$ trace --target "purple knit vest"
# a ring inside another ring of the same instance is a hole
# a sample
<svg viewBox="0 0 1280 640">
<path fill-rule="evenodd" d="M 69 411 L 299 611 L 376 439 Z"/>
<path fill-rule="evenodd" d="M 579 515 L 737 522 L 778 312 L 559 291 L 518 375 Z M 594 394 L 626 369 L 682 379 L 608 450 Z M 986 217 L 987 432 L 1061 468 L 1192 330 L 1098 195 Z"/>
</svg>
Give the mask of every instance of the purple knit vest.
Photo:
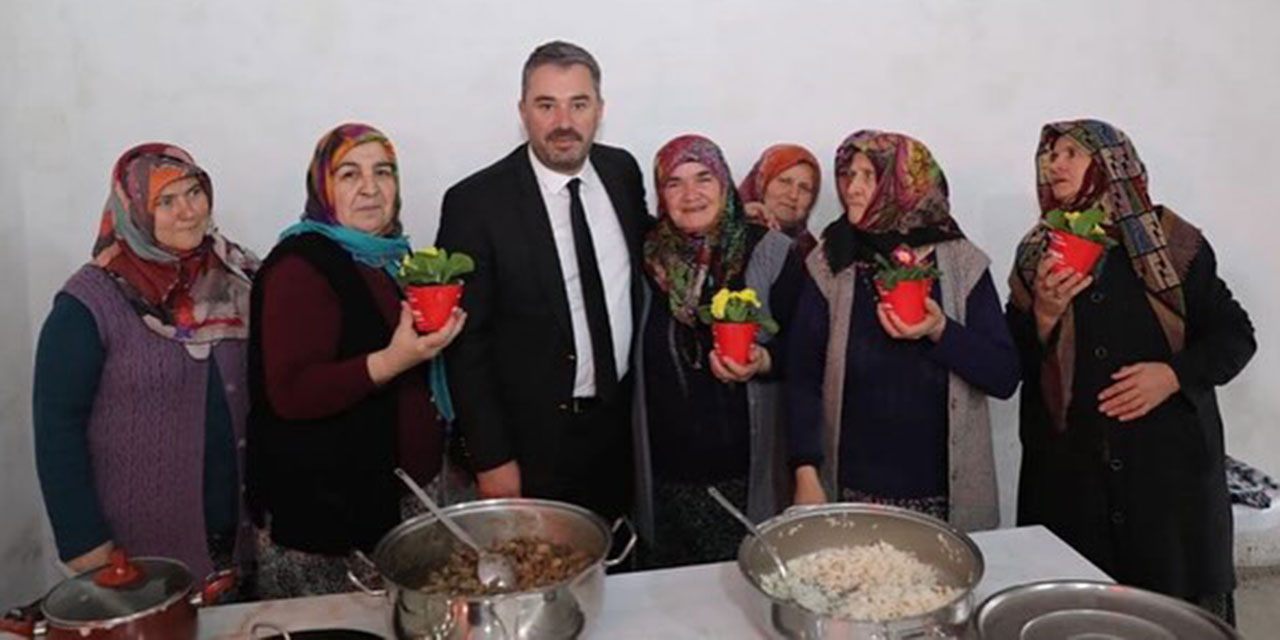
<svg viewBox="0 0 1280 640">
<path fill-rule="evenodd" d="M 208 362 L 193 359 L 180 343 L 163 338 L 146 327 L 111 275 L 96 266 L 85 265 L 70 278 L 62 290 L 83 303 L 93 314 L 106 355 L 87 429 L 90 457 L 97 498 L 115 543 L 134 556 L 162 556 L 184 561 L 198 581 L 214 569 L 207 547 L 203 502 L 203 482 Z M 245 358 L 246 340 L 223 340 L 212 349 L 224 386 L 242 469 L 244 425 L 248 407 Z M 236 549 L 241 552 L 252 547 L 243 543 L 251 528 L 242 510 Z"/>
</svg>

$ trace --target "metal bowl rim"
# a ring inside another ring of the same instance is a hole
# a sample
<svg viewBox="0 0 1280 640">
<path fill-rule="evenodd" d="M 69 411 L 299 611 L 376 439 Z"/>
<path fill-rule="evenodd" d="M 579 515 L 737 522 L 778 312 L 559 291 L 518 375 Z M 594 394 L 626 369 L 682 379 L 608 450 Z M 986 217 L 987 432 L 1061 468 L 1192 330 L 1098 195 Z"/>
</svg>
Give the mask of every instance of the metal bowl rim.
<svg viewBox="0 0 1280 640">
<path fill-rule="evenodd" d="M 954 599 L 930 611 L 911 616 L 882 621 L 834 617 L 809 610 L 792 601 L 776 598 L 762 588 L 744 566 L 744 554 L 747 548 L 757 542 L 748 534 L 740 545 L 736 564 L 744 578 L 755 590 L 776 605 L 788 607 L 804 614 L 820 618 L 845 622 L 877 624 L 893 624 L 930 618 L 938 613 L 960 604 L 970 597 L 985 574 L 985 559 L 980 549 L 970 536 L 946 522 L 912 510 L 893 506 L 868 503 L 844 502 L 791 508 L 759 524 L 758 528 L 763 536 L 775 529 L 812 516 L 827 516 L 841 514 L 889 515 L 931 527 L 959 539 L 971 552 L 975 561 L 973 585 L 965 589 Z"/>
<path fill-rule="evenodd" d="M 1173 597 L 1132 586 L 1118 583 L 1083 579 L 1049 579 L 1014 585 L 1005 588 L 987 597 L 975 610 L 972 617 L 975 630 L 981 633 L 984 616 L 989 615 L 991 610 L 1016 595 L 1037 591 L 1068 588 L 1074 591 L 1110 592 L 1116 586 L 1138 593 L 1140 597 L 1147 598 L 1169 605 L 1194 615 L 1226 634 L 1226 637 L 1240 640 L 1244 638 L 1239 632 L 1217 617 L 1192 604 Z"/>
<path fill-rule="evenodd" d="M 440 593 L 428 593 L 402 585 L 387 577 L 379 563 L 382 553 L 396 536 L 416 526 L 437 521 L 436 516 L 428 511 L 403 521 L 385 534 L 374 548 L 371 559 L 382 578 L 402 590 L 412 591 L 438 597 L 447 601 L 464 600 L 470 603 L 489 603 L 542 594 L 576 583 L 586 575 L 600 567 L 611 551 L 612 532 L 603 518 L 594 512 L 578 505 L 553 500 L 532 498 L 492 498 L 453 504 L 441 509 L 446 515 L 477 513 L 527 507 L 544 507 L 581 516 L 600 532 L 606 544 L 599 557 L 577 574 L 535 589 L 480 596 L 465 596 Z"/>
</svg>

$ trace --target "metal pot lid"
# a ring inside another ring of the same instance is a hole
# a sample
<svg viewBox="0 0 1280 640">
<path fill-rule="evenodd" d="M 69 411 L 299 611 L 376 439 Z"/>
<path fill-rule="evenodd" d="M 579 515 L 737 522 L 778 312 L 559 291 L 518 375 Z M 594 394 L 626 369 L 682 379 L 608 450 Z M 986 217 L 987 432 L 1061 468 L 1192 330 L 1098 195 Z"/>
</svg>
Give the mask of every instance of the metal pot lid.
<svg viewBox="0 0 1280 640">
<path fill-rule="evenodd" d="M 72 625 L 95 623 L 116 622 L 164 608 L 189 594 L 193 585 L 193 578 L 185 565 L 178 561 L 162 558 L 132 558 L 127 561 L 139 570 L 136 578 L 121 586 L 102 586 L 94 579 L 102 571 L 108 571 L 110 567 L 87 572 L 65 581 L 54 588 L 41 604 L 45 617 L 55 624 Z"/>
<path fill-rule="evenodd" d="M 978 636 L 984 639 L 1053 640 L 1173 640 L 1188 638 L 1211 640 L 1216 638 L 1235 639 L 1241 638 L 1231 627 L 1207 612 L 1184 601 L 1133 587 L 1092 581 L 1048 581 L 1016 586 L 994 594 L 980 606 L 975 617 Z"/>
</svg>

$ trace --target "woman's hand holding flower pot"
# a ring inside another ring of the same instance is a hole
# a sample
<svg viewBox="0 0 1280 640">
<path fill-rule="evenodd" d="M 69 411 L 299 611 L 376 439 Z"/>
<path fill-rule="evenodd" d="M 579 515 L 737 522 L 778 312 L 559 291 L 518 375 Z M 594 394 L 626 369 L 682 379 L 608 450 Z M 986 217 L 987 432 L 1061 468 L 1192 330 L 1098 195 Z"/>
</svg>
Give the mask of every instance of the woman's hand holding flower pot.
<svg viewBox="0 0 1280 640">
<path fill-rule="evenodd" d="M 414 326 L 414 314 L 407 302 L 402 302 L 399 321 L 388 346 L 369 355 L 366 361 L 370 377 L 378 385 L 385 384 L 398 375 L 436 356 L 455 339 L 465 325 L 466 313 L 460 308 L 455 308 L 447 322 L 440 330 L 423 335 L 418 333 Z"/>
<path fill-rule="evenodd" d="M 1046 342 L 1051 332 L 1067 309 L 1074 297 L 1092 284 L 1093 279 L 1091 275 L 1079 273 L 1069 267 L 1054 271 L 1053 267 L 1060 259 L 1046 252 L 1038 265 L 1034 293 L 1035 297 L 1033 308 L 1037 326 L 1037 332 L 1041 342 Z"/>
<path fill-rule="evenodd" d="M 771 359 L 768 351 L 757 344 L 752 344 L 750 348 L 750 357 L 747 364 L 740 364 L 729 358 L 721 356 L 719 352 L 713 349 L 708 356 L 710 368 L 713 375 L 722 382 L 745 382 L 759 374 L 768 374 L 771 370 Z"/>
<path fill-rule="evenodd" d="M 939 341 L 945 329 L 947 320 L 939 305 L 931 298 L 924 299 L 926 317 L 917 324 L 911 325 L 906 324 L 893 309 L 890 305 L 882 302 L 877 305 L 877 315 L 882 327 L 891 337 L 901 340 L 917 340 L 926 336 L 935 343 Z"/>
</svg>

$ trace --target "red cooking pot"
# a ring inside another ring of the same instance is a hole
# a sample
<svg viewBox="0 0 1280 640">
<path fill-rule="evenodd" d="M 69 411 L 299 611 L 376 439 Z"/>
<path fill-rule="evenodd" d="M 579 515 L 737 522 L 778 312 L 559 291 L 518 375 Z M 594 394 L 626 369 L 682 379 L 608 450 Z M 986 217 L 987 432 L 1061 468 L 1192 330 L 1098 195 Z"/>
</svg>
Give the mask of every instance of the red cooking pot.
<svg viewBox="0 0 1280 640">
<path fill-rule="evenodd" d="M 233 569 L 209 575 L 199 589 L 185 564 L 167 558 L 149 557 L 127 559 L 122 551 L 113 551 L 109 565 L 66 580 L 53 588 L 38 604 L 38 614 L 21 619 L 7 618 L 0 620 L 0 630 L 28 637 L 75 640 L 124 639 L 195 639 L 197 635 L 197 607 L 214 602 L 235 585 L 236 577 Z"/>
</svg>

